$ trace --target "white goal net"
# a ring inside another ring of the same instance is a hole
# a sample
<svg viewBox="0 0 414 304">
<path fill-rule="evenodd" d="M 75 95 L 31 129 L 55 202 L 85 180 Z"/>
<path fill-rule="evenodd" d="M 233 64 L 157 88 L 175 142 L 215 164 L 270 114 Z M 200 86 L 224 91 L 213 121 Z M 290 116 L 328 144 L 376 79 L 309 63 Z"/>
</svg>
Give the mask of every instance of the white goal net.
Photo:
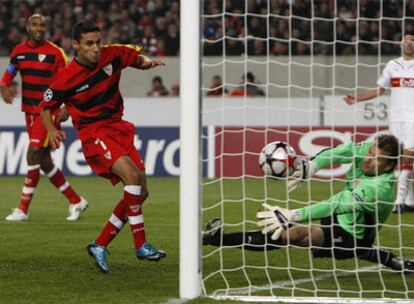
<svg viewBox="0 0 414 304">
<path fill-rule="evenodd" d="M 288 193 L 286 179 L 275 180 L 264 177 L 259 168 L 258 159 L 260 151 L 266 144 L 276 140 L 288 142 L 300 156 L 312 156 L 325 148 L 352 141 L 362 141 L 388 130 L 389 97 L 387 93 L 376 99 L 349 107 L 342 99 L 347 94 L 353 94 L 376 87 L 376 82 L 388 60 L 400 56 L 400 44 L 404 32 L 414 33 L 414 1 L 403 0 L 202 0 L 202 126 L 203 141 L 202 222 L 203 230 L 210 219 L 221 218 L 218 246 L 207 245 L 202 247 L 202 291 L 204 296 L 225 299 L 229 298 L 248 301 L 325 302 L 410 302 L 414 297 L 414 274 L 408 275 L 383 266 L 354 258 L 342 260 L 330 258 L 314 258 L 311 250 L 292 246 L 283 247 L 276 250 L 246 250 L 237 245 L 223 245 L 224 234 L 257 230 L 256 214 L 265 202 L 291 209 L 303 207 L 326 199 L 343 189 L 344 175 L 349 167 L 342 165 L 319 171 L 313 179 L 294 192 Z M 390 215 L 377 237 L 375 245 L 402 257 L 414 259 L 414 212 Z"/>
</svg>

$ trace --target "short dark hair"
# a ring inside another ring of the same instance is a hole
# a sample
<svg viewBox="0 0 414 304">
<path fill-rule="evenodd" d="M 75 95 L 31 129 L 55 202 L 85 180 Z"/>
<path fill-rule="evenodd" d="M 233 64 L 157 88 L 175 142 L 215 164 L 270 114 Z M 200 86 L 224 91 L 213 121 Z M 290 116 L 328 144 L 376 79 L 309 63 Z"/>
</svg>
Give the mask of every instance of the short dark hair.
<svg viewBox="0 0 414 304">
<path fill-rule="evenodd" d="M 217 80 L 221 82 L 222 82 L 222 78 L 218 75 L 214 75 L 212 78 L 213 80 Z"/>
<path fill-rule="evenodd" d="M 249 71 L 244 75 L 244 79 L 246 82 L 246 78 L 248 82 L 254 83 L 255 81 L 255 77 L 253 73 Z"/>
<path fill-rule="evenodd" d="M 98 25 L 91 21 L 87 20 L 85 21 L 80 21 L 75 24 L 72 30 L 72 39 L 78 41 L 79 43 L 82 35 L 82 34 L 86 33 L 95 32 L 100 32 L 100 29 Z"/>
<path fill-rule="evenodd" d="M 154 76 L 152 80 L 152 84 L 153 83 L 157 81 L 161 83 L 163 82 L 161 77 L 159 76 Z"/>
<path fill-rule="evenodd" d="M 404 147 L 395 136 L 388 134 L 383 134 L 381 135 L 380 135 L 376 138 L 377 148 L 381 150 L 381 151 L 387 158 L 386 165 L 391 165 L 391 168 L 385 172 L 392 172 L 398 164 L 400 156 L 402 155 Z"/>
</svg>

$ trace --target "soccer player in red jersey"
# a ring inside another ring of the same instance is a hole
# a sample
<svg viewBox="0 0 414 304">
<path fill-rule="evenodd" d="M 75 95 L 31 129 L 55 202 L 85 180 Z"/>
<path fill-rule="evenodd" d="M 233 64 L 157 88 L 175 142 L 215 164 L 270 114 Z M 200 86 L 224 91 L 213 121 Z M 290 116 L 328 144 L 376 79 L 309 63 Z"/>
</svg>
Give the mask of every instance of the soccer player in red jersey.
<svg viewBox="0 0 414 304">
<path fill-rule="evenodd" d="M 26 28 L 30 38 L 14 48 L 10 56 L 10 62 L 1 80 L 0 85 L 1 96 L 7 104 L 12 104 L 14 96 L 12 85 L 13 79 L 18 71 L 20 71 L 22 82 L 22 111 L 25 112 L 26 126 L 30 141 L 27 154 L 28 170 L 25 180 L 19 206 L 5 219 L 9 221 L 21 221 L 28 220 L 28 209 L 40 177 L 40 168 L 44 171 L 51 181 L 69 200 L 69 215 L 66 219 L 70 221 L 77 220 L 88 205 L 87 201 L 76 193 L 64 177 L 62 172 L 54 164 L 51 158 L 48 133 L 42 122 L 39 114 L 40 110 L 39 105 L 43 97 L 43 93 L 48 87 L 56 73 L 66 65 L 66 56 L 62 50 L 44 37 L 46 28 L 45 18 L 41 15 L 34 13 L 28 20 Z M 67 110 L 56 109 L 52 114 L 55 125 L 59 126 L 60 121 L 67 119 Z"/>
<path fill-rule="evenodd" d="M 143 70 L 153 68 L 164 64 L 160 61 L 153 61 L 140 54 L 141 47 L 122 45 L 101 46 L 101 35 L 99 27 L 95 23 L 88 21 L 80 21 L 73 27 L 73 46 L 76 51 L 76 58 L 58 74 L 45 92 L 41 107 L 41 116 L 44 123 L 51 136 L 51 144 L 57 148 L 66 137 L 65 133 L 54 126 L 51 112 L 65 103 L 82 143 L 82 147 L 86 160 L 95 173 L 109 179 L 114 185 L 120 181 L 124 184 L 124 191 L 122 199 L 116 205 L 106 225 L 96 240 L 87 246 L 88 253 L 95 259 L 97 267 L 104 273 L 109 271 L 106 259 L 106 249 L 109 244 L 128 221 L 133 234 L 137 258 L 158 261 L 166 256 L 165 252 L 155 248 L 146 241 L 142 205 L 148 194 L 144 164 L 134 144 L 135 126 L 131 123 L 123 120 L 123 99 L 120 93 L 119 84 L 122 69 L 128 66 Z"/>
</svg>

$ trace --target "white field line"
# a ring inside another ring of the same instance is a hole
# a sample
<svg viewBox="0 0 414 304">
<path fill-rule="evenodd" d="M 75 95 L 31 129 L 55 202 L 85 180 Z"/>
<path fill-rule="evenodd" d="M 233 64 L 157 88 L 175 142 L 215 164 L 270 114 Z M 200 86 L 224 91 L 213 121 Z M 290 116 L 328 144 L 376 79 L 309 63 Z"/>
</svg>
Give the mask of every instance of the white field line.
<svg viewBox="0 0 414 304">
<path fill-rule="evenodd" d="M 370 267 L 365 267 L 351 271 L 342 272 L 334 274 L 330 273 L 317 276 L 310 278 L 293 280 L 287 280 L 275 282 L 271 284 L 268 284 L 260 286 L 253 286 L 245 288 L 227 290 L 219 290 L 220 294 L 230 295 L 234 295 L 249 294 L 259 291 L 267 290 L 273 288 L 283 287 L 294 286 L 311 282 L 321 281 L 333 278 L 334 277 L 340 278 L 349 276 L 353 275 L 357 272 L 372 271 L 379 269 L 379 266 L 368 266 Z M 217 291 L 214 296 L 219 295 Z"/>
</svg>

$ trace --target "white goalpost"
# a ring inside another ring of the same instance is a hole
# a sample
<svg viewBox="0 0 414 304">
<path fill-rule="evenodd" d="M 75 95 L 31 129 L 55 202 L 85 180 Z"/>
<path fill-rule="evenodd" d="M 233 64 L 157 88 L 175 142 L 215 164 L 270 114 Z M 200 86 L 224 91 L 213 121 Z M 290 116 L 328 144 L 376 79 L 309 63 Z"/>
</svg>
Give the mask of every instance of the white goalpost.
<svg viewBox="0 0 414 304">
<path fill-rule="evenodd" d="M 193 299 L 201 296 L 221 300 L 227 299 L 250 302 L 316 303 L 414 303 L 414 274 L 407 274 L 354 258 L 343 260 L 313 257 L 311 250 L 290 246 L 274 250 L 251 251 L 223 244 L 223 233 L 257 230 L 256 215 L 264 202 L 290 209 L 300 208 L 326 199 L 342 190 L 347 165 L 326 168 L 296 191 L 288 193 L 286 179 L 277 180 L 264 177 L 257 163 L 261 149 L 271 141 L 285 141 L 293 147 L 299 156 L 312 156 L 325 148 L 352 141 L 361 141 L 373 138 L 379 133 L 388 132 L 389 96 L 385 95 L 374 100 L 348 107 L 342 100 L 343 96 L 376 87 L 376 81 L 388 61 L 399 56 L 399 43 L 409 21 L 414 31 L 414 6 L 407 0 L 394 1 L 286 0 L 181 0 L 180 53 L 181 114 L 180 143 L 180 298 Z M 375 245 L 402 257 L 414 259 L 414 216 L 405 214 L 391 214 L 377 237 Z M 207 222 L 214 218 L 222 219 L 219 231 L 220 246 L 203 246 L 202 238 Z"/>
<path fill-rule="evenodd" d="M 181 12 L 180 25 L 181 29 L 180 50 L 180 70 L 180 82 L 183 89 L 180 94 L 181 100 L 180 152 L 180 275 L 180 298 L 191 299 L 201 296 L 200 231 L 200 175 L 200 107 L 200 10 L 199 1 L 181 0 L 180 8 Z"/>
</svg>

